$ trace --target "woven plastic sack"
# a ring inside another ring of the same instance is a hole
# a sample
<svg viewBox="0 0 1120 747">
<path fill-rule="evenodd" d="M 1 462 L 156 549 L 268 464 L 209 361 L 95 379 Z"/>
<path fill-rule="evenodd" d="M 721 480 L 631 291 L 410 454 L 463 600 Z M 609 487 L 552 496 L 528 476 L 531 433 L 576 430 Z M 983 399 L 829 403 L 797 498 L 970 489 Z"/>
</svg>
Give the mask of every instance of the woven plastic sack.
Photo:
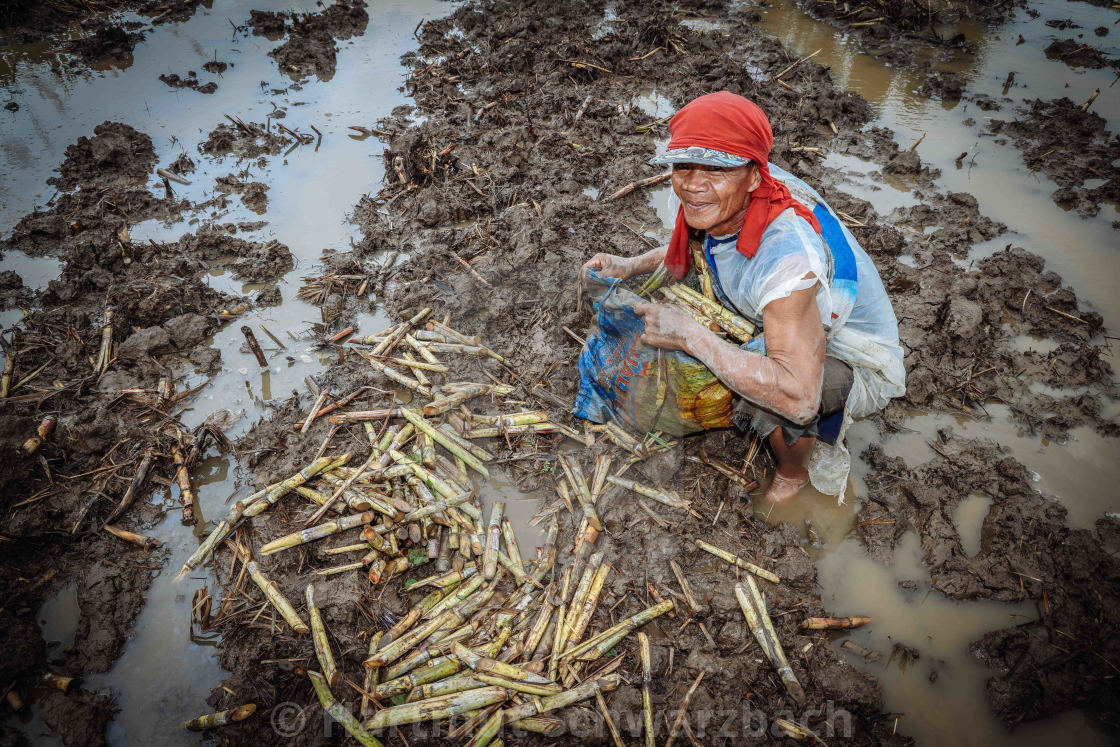
<svg viewBox="0 0 1120 747">
<path fill-rule="evenodd" d="M 703 363 L 681 351 L 662 350 L 645 345 L 639 339 L 645 327 L 644 321 L 632 309 L 643 300 L 620 286 L 621 280 L 603 277 L 592 271 L 586 275 L 585 290 L 591 297 L 596 312 L 595 324 L 579 357 L 580 388 L 573 408 L 575 416 L 597 423 L 614 421 L 640 433 L 662 433 L 675 437 L 710 429 L 731 427 L 732 394 Z"/>
</svg>

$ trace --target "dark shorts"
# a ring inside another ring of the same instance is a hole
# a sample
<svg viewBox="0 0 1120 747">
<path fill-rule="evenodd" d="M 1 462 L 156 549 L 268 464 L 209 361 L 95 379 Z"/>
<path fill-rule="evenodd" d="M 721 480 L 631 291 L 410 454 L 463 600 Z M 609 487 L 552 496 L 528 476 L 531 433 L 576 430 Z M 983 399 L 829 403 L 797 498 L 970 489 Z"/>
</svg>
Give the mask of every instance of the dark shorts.
<svg viewBox="0 0 1120 747">
<path fill-rule="evenodd" d="M 781 426 L 785 443 L 791 446 L 800 438 L 808 436 L 819 438 L 831 444 L 835 442 L 838 429 L 827 427 L 840 418 L 853 383 L 854 373 L 850 365 L 836 358 L 825 356 L 820 407 L 813 420 L 806 424 L 800 425 L 761 408 L 740 397 L 735 397 L 732 414 L 732 422 L 741 430 L 751 430 L 765 439 L 777 428 Z"/>
</svg>

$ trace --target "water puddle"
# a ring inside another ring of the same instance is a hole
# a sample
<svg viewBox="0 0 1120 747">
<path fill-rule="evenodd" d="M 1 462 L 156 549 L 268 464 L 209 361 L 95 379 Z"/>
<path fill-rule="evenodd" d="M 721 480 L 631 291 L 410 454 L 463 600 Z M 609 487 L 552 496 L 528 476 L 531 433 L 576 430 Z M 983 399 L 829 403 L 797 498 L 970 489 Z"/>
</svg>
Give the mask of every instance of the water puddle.
<svg viewBox="0 0 1120 747">
<path fill-rule="evenodd" d="M 975 556 L 981 548 L 981 536 L 983 524 L 993 502 L 992 497 L 973 493 L 961 500 L 954 512 L 953 520 L 958 532 L 962 548 L 969 557 Z"/>
<path fill-rule="evenodd" d="M 922 414 L 904 421 L 907 430 L 882 441 L 884 450 L 888 455 L 903 458 L 909 465 L 915 466 L 934 457 L 936 453 L 928 446 L 938 428 L 949 426 L 961 437 L 989 439 L 1007 448 L 1012 456 L 1032 471 L 1036 488 L 1044 495 L 1055 497 L 1067 508 L 1069 525 L 1091 530 L 1096 520 L 1106 513 L 1120 510 L 1120 499 L 1104 486 L 1120 484 L 1120 462 L 1116 458 L 1116 442 L 1084 426 L 1071 429 L 1068 441 L 1062 443 L 1021 435 L 1009 419 L 1009 409 L 1003 405 L 990 405 L 986 407 L 992 416 L 991 422 L 960 419 L 941 413 Z"/>
<path fill-rule="evenodd" d="M 865 200 L 870 203 L 879 215 L 886 216 L 896 209 L 911 207 L 920 204 L 905 181 L 891 175 L 877 172 L 874 164 L 854 156 L 834 152 L 826 155 L 822 162 L 824 166 L 841 171 L 843 190 L 852 196 Z"/>
<path fill-rule="evenodd" d="M 364 37 L 339 43 L 337 72 L 329 85 L 312 78 L 294 86 L 267 54 L 277 41 L 230 31 L 230 23 L 244 23 L 259 0 L 231 0 L 215 11 L 202 7 L 190 21 L 155 27 L 135 49 L 131 64 L 76 73 L 46 48 L 7 48 L 0 57 L 0 92 L 21 104 L 0 133 L 0 225 L 11 226 L 54 193 L 46 180 L 63 160 L 65 148 L 105 120 L 121 121 L 151 135 L 161 167 L 186 152 L 197 163 L 188 185 L 173 185 L 177 196 L 198 203 L 212 197 L 216 179 L 230 174 L 269 185 L 266 208 L 258 215 L 231 194 L 225 206 L 214 206 L 175 225 L 148 222 L 131 227 L 133 241 L 172 241 L 197 229 L 199 221 L 243 226 L 236 235 L 254 241 L 278 240 L 291 248 L 296 267 L 277 282 L 283 302 L 251 310 L 215 332 L 212 343 L 221 353 L 221 370 L 214 376 L 190 375 L 179 387 L 207 385 L 180 419 L 192 428 L 220 407 L 233 413 L 226 433 L 233 440 L 248 431 L 274 397 L 286 397 L 331 361 L 314 348 L 324 329 L 321 309 L 295 298 L 304 276 L 311 275 L 325 250 L 346 251 L 358 235 L 347 215 L 358 195 L 376 190 L 382 179 L 381 140 L 354 137 L 350 125 L 368 126 L 408 100 L 399 89 L 405 75 L 398 58 L 416 45 L 412 33 L 421 19 L 447 15 L 450 6 L 440 1 L 376 0 L 367 4 L 370 18 Z M 123 655 L 109 673 L 88 678 L 86 687 L 113 690 L 122 709 L 107 733 L 112 744 L 199 744 L 201 736 L 180 729 L 180 722 L 209 711 L 205 700 L 224 677 L 215 657 L 214 640 L 192 640 L 189 629 L 192 593 L 204 584 L 215 594 L 217 581 L 204 570 L 175 585 L 170 578 L 203 538 L 207 522 L 225 513 L 230 495 L 247 490 L 235 463 L 212 456 L 194 467 L 199 523 L 193 528 L 180 524 L 177 485 L 157 495 L 170 509 L 164 519 L 145 533 L 161 541 L 170 556 L 152 586 Z M 196 149 L 227 112 L 248 121 L 265 122 L 276 106 L 286 109 L 285 127 L 304 133 L 319 128 L 323 142 L 300 147 L 262 163 L 201 156 Z M 234 63 L 216 80 L 219 89 L 210 96 L 170 88 L 158 79 L 158 72 L 184 73 L 213 58 Z M 42 610 L 47 639 L 71 645 L 77 598 L 65 591 Z M 39 288 L 60 272 L 57 260 L 12 254 L 3 257 L 0 268 L 17 270 L 27 284 Z M 216 263 L 209 279 L 213 288 L 248 297 L 266 286 L 243 282 Z M 261 369 L 245 345 L 240 326 L 250 325 L 266 349 L 268 369 Z M 322 8 L 312 0 L 295 0 L 284 9 L 316 13 Z M 360 320 L 373 331 L 388 325 L 381 313 L 371 312 Z M 17 309 L 2 313 L 0 324 L 10 326 L 23 314 Z M 43 729 L 29 721 L 24 732 L 35 739 Z M 272 342 L 262 326 L 276 335 L 284 347 Z"/>
<path fill-rule="evenodd" d="M 56 595 L 44 602 L 38 616 L 43 638 L 48 647 L 48 660 L 62 660 L 73 643 L 79 622 L 80 612 L 76 587 L 72 582 L 60 588 Z"/>
<path fill-rule="evenodd" d="M 484 522 L 489 519 L 492 504 L 496 501 L 505 501 L 504 516 L 510 520 L 523 559 L 527 561 L 535 557 L 535 548 L 543 547 L 548 524 L 547 520 L 534 527 L 529 522 L 541 507 L 546 504 L 545 499 L 551 502 L 552 498 L 540 493 L 525 493 L 507 474 L 492 469 L 490 480 L 478 479 L 474 480 L 475 489 L 481 503 Z"/>
<path fill-rule="evenodd" d="M 986 632 L 1027 622 L 1038 617 L 1033 603 L 1007 604 L 983 601 L 957 602 L 931 591 L 917 536 L 909 531 L 896 546 L 894 565 L 884 565 L 868 558 L 857 538 L 852 538 L 820 554 L 817 564 L 824 605 L 835 615 L 867 615 L 873 618 L 871 625 L 833 637 L 839 655 L 856 668 L 874 675 L 880 682 L 887 711 L 899 714 L 897 729 L 921 744 L 951 744 L 984 745 L 1045 743 L 1036 740 L 1054 738 L 1064 726 L 1055 721 L 1035 726 L 1033 739 L 1019 729 L 1011 736 L 989 710 L 983 684 L 992 673 L 968 654 L 968 646 Z M 845 639 L 880 656 L 874 661 L 839 647 Z"/>
</svg>

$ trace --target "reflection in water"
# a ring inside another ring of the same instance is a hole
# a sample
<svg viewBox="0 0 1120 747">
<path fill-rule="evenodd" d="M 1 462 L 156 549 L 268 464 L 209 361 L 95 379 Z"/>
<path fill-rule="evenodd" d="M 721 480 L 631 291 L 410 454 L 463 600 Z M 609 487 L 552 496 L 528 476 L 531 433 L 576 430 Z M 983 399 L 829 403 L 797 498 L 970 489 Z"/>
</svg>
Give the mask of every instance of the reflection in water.
<svg viewBox="0 0 1120 747">
<path fill-rule="evenodd" d="M 990 439 L 1008 449 L 1013 457 L 1033 472 L 1036 487 L 1042 494 L 1057 498 L 1069 511 L 1068 521 L 1071 526 L 1091 529 L 1098 518 L 1105 513 L 1120 510 L 1120 500 L 1107 486 L 1120 484 L 1120 460 L 1116 459 L 1116 441 L 1083 426 L 1072 429 L 1068 441 L 1061 443 L 1020 435 L 1016 426 L 1010 422 L 1010 412 L 1006 405 L 990 405 L 986 407 L 992 416 L 991 422 L 958 419 L 943 413 L 931 413 L 916 416 L 905 421 L 905 427 L 913 430 L 897 433 L 882 443 L 884 450 L 889 456 L 902 457 L 909 465 L 916 465 L 933 457 L 934 453 L 927 444 L 938 428 L 949 426 L 961 437 Z"/>
<path fill-rule="evenodd" d="M 857 538 L 852 538 L 818 556 L 817 564 L 824 605 L 835 615 L 870 615 L 874 620 L 868 627 L 830 636 L 839 654 L 854 667 L 874 675 L 881 685 L 886 710 L 899 713 L 898 732 L 915 738 L 919 744 L 1002 745 L 1047 745 L 1073 737 L 1080 744 L 1103 744 L 1103 738 L 1097 727 L 1076 711 L 1044 722 L 1022 726 L 1009 734 L 989 710 L 983 684 L 992 672 L 967 653 L 968 645 L 988 631 L 1020 624 L 1038 618 L 1033 603 L 1007 604 L 985 601 L 956 602 L 930 590 L 929 578 L 922 563 L 918 536 L 909 531 L 896 546 L 894 563 L 889 567 L 868 558 Z M 846 638 L 881 655 L 881 659 L 871 662 L 838 646 Z M 895 646 L 905 646 L 917 652 L 917 659 Z"/>
</svg>

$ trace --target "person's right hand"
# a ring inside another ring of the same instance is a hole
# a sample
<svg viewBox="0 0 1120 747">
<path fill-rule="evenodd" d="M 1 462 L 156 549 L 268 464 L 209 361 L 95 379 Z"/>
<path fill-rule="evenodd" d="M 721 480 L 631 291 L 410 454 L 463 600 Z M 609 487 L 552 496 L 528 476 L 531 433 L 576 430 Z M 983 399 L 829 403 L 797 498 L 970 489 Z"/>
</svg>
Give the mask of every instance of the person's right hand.
<svg viewBox="0 0 1120 747">
<path fill-rule="evenodd" d="M 594 270 L 604 276 L 624 280 L 636 274 L 634 267 L 635 263 L 633 259 L 604 253 L 597 253 L 581 267 L 584 274 L 589 270 Z"/>
</svg>

